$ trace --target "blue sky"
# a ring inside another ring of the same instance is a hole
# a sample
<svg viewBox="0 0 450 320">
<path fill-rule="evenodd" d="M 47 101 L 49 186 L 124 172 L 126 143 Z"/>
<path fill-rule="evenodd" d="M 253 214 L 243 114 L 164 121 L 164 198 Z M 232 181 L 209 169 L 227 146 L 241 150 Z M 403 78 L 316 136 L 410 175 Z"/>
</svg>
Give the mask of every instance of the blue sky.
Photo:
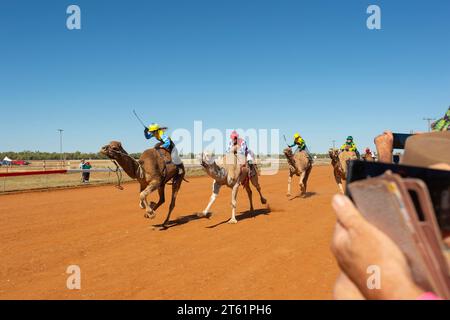
<svg viewBox="0 0 450 320">
<path fill-rule="evenodd" d="M 278 128 L 290 138 L 296 130 L 302 134 L 313 152 L 325 152 L 333 139 L 341 143 L 347 135 L 353 135 L 359 147 L 372 146 L 373 137 L 385 129 L 401 132 L 427 130 L 423 116 L 440 117 L 450 105 L 450 2 L 446 0 L 414 1 L 397 0 L 393 1 L 317 1 L 210 0 L 108 1 L 25 1 L 0 1 L 0 151 L 23 150 L 59 151 L 58 127 L 64 129 L 64 150 L 97 151 L 100 146 L 114 139 L 120 140 L 129 152 L 141 151 L 149 145 L 132 114 L 133 107 L 149 122 L 157 122 L 173 128 L 193 129 L 193 120 L 202 120 L 204 128 Z M 366 9 L 371 4 L 380 5 L 382 12 L 382 30 L 376 31 L 366 29 Z M 82 30 L 69 31 L 66 27 L 66 9 L 72 3 L 81 7 Z"/>
</svg>

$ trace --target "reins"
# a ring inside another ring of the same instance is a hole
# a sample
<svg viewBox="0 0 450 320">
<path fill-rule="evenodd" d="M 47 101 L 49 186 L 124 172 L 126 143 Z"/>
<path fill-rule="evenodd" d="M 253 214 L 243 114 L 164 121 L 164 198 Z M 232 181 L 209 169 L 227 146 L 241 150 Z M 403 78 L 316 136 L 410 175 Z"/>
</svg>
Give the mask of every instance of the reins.
<svg viewBox="0 0 450 320">
<path fill-rule="evenodd" d="M 110 171 L 116 173 L 117 180 L 117 184 L 118 185 L 114 186 L 120 190 L 123 190 L 123 187 L 121 185 L 122 177 L 122 173 L 119 167 L 119 166 L 115 160 L 110 159 L 112 163 L 116 166 L 116 169 L 114 170 L 109 167 L 108 168 Z"/>
<path fill-rule="evenodd" d="M 144 171 L 139 161 L 130 156 L 129 154 L 121 152 L 122 151 L 113 150 L 109 150 L 109 151 L 125 156 L 134 161 L 137 165 L 138 166 L 135 173 L 136 177 L 142 179 L 144 178 Z M 116 162 L 115 164 L 117 166 L 118 166 Z M 116 161 L 110 160 L 114 162 Z"/>
</svg>

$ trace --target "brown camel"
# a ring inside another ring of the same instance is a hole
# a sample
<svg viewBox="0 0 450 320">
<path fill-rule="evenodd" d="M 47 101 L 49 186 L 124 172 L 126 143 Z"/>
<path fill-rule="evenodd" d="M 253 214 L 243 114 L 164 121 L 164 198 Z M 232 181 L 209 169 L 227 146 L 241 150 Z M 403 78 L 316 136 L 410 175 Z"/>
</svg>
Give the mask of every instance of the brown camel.
<svg viewBox="0 0 450 320">
<path fill-rule="evenodd" d="M 172 185 L 172 195 L 168 213 L 162 227 L 166 228 L 175 205 L 177 194 L 184 179 L 184 169 L 182 174 L 180 174 L 175 164 L 171 160 L 171 154 L 166 150 L 161 148 L 157 149 L 153 148 L 145 150 L 142 154 L 139 160 L 132 158 L 123 148 L 120 142 L 116 141 L 112 141 L 109 145 L 106 145 L 101 148 L 100 152 L 113 160 L 117 161 L 130 178 L 135 179 L 140 183 L 140 207 L 147 210 L 143 217 L 150 218 L 154 218 L 156 214 L 156 210 L 165 202 L 165 184 L 170 181 Z M 157 189 L 159 194 L 159 203 L 151 202 L 150 205 L 147 201 L 147 196 Z"/>
<path fill-rule="evenodd" d="M 284 149 L 284 153 L 287 159 L 289 165 L 289 169 L 288 186 L 287 196 L 291 196 L 291 186 L 292 178 L 295 174 L 300 177 L 299 182 L 300 188 L 300 192 L 297 197 L 306 196 L 307 182 L 312 169 L 312 160 L 310 159 L 305 151 L 295 152 L 297 153 L 293 154 L 292 150 L 289 146 L 288 148 Z"/>
<path fill-rule="evenodd" d="M 261 203 L 266 205 L 267 201 L 263 196 L 258 180 L 258 176 L 257 172 L 249 177 L 249 169 L 245 164 L 245 157 L 237 154 L 235 150 L 224 156 L 224 166 L 220 167 L 215 161 L 206 156 L 202 155 L 201 164 L 208 175 L 214 179 L 213 184 L 213 192 L 207 206 L 203 212 L 198 214 L 200 216 L 207 216 L 211 207 L 218 195 L 221 187 L 225 185 L 232 189 L 232 198 L 231 202 L 232 208 L 232 215 L 228 223 L 237 223 L 235 215 L 236 211 L 237 195 L 239 187 L 242 183 L 247 192 L 250 204 L 250 211 L 254 210 L 252 199 L 252 191 L 250 187 L 250 182 L 255 186 L 260 196 Z"/>
<path fill-rule="evenodd" d="M 337 149 L 330 149 L 329 154 L 334 171 L 334 176 L 337 184 L 341 193 L 344 193 L 343 185 L 342 184 L 342 180 L 346 181 L 347 165 L 348 160 L 356 160 L 357 156 L 355 152 L 351 151 L 343 151 L 341 152 Z"/>
</svg>

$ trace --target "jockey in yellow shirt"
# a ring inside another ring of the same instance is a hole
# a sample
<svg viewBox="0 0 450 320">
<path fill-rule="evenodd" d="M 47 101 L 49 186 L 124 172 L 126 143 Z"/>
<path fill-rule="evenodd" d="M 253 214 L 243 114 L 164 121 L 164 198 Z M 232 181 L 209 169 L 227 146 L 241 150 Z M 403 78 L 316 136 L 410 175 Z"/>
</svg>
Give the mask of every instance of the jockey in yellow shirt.
<svg viewBox="0 0 450 320">
<path fill-rule="evenodd" d="M 345 143 L 341 146 L 340 150 L 343 151 L 348 151 L 355 152 L 358 158 L 360 157 L 359 150 L 358 152 L 357 147 L 353 140 L 353 138 L 352 136 L 348 136 Z"/>
<path fill-rule="evenodd" d="M 295 133 L 294 136 L 294 143 L 291 145 L 288 146 L 291 148 L 297 145 L 297 148 L 295 152 L 298 152 L 305 151 L 308 157 L 312 160 L 312 156 L 309 151 L 306 145 L 305 140 L 301 137 L 299 133 Z"/>
</svg>

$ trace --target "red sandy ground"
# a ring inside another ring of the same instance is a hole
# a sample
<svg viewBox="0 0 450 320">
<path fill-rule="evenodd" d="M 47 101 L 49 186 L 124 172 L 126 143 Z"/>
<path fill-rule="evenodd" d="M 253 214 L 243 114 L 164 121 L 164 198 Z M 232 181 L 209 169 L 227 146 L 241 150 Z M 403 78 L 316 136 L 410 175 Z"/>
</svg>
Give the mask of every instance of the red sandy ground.
<svg viewBox="0 0 450 320">
<path fill-rule="evenodd" d="M 337 275 L 337 266 L 329 250 L 329 246 L 335 220 L 330 204 L 331 197 L 337 190 L 330 165 L 313 168 L 308 188 L 312 194 L 309 198 L 289 201 L 285 194 L 287 186 L 287 171 L 282 171 L 277 176 L 260 176 L 264 194 L 269 201 L 270 213 L 260 202 L 255 189 L 253 196 L 257 215 L 252 217 L 247 213 L 248 201 L 244 190 L 240 188 L 238 201 L 239 223 L 235 225 L 224 224 L 230 217 L 230 189 L 223 189 L 212 210 L 214 214 L 210 219 L 190 219 L 193 214 L 204 209 L 209 199 L 212 180 L 207 177 L 190 178 L 190 183 L 183 183 L 172 218 L 173 226 L 164 232 L 153 226 L 162 222 L 166 216 L 168 203 L 162 206 L 154 220 L 144 219 L 144 211 L 138 207 L 138 185 L 134 183 L 125 185 L 125 190 L 120 191 L 111 186 L 17 194 L 0 196 L 0 299 L 331 299 L 333 283 Z M 68 290 L 66 269 L 71 263 L 81 267 L 81 290 Z M 298 191 L 298 179 L 294 179 L 293 190 Z"/>
</svg>

